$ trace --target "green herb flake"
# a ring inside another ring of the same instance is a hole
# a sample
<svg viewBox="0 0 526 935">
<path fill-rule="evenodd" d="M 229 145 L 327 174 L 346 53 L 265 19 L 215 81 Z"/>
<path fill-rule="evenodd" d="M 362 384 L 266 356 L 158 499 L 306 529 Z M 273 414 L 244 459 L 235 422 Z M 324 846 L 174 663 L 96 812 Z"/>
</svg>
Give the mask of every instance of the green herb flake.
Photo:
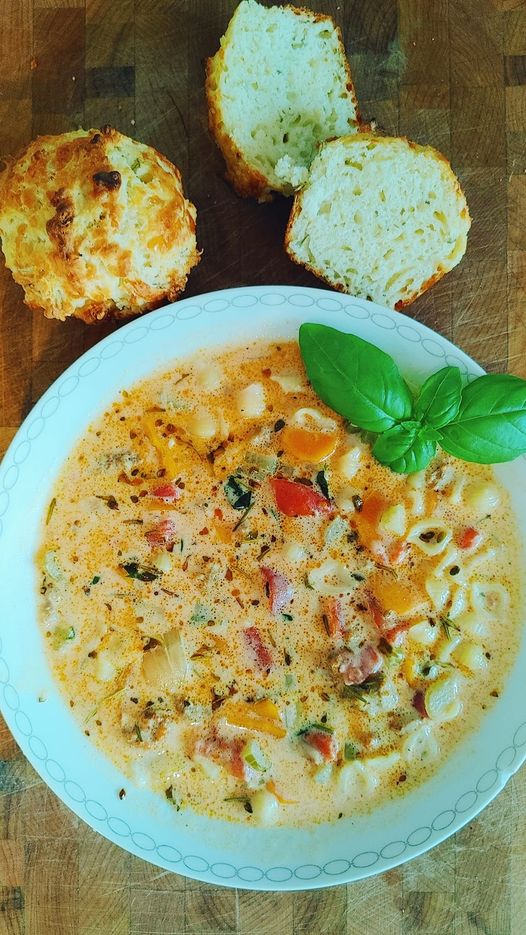
<svg viewBox="0 0 526 935">
<path fill-rule="evenodd" d="M 355 745 L 350 742 L 346 742 L 344 746 L 344 759 L 349 762 L 355 760 L 358 755 L 358 751 Z"/>
<path fill-rule="evenodd" d="M 136 737 L 136 742 L 140 743 L 144 740 L 143 739 L 140 727 L 137 722 L 136 724 L 135 722 L 133 729 L 135 733 Z"/>
<path fill-rule="evenodd" d="M 448 614 L 439 620 L 441 628 L 442 628 L 447 639 L 451 639 L 451 631 L 453 630 L 457 632 L 461 632 L 459 628 L 450 618 Z"/>
<path fill-rule="evenodd" d="M 297 736 L 302 736 L 314 730 L 321 731 L 328 734 L 332 735 L 334 732 L 333 728 L 325 724 L 318 722 L 314 722 L 301 729 L 297 732 Z"/>
<path fill-rule="evenodd" d="M 284 620 L 290 622 L 294 620 L 293 615 L 292 615 L 288 613 L 282 613 L 282 616 Z"/>
<path fill-rule="evenodd" d="M 135 562 L 121 563 L 119 567 L 124 570 L 128 577 L 145 582 L 151 582 L 160 577 L 161 572 Z"/>
<path fill-rule="evenodd" d="M 51 519 L 56 506 L 57 501 L 55 497 L 53 497 L 49 505 L 46 517 L 46 526 L 48 525 Z"/>
<path fill-rule="evenodd" d="M 347 686 L 343 686 L 343 697 L 357 702 L 362 705 L 367 703 L 369 696 L 379 692 L 384 681 L 384 677 L 382 673 L 376 673 L 371 675 L 360 684 Z"/>
<path fill-rule="evenodd" d="M 326 499 L 330 499 L 330 495 L 327 476 L 325 470 L 322 469 L 317 473 L 315 478 L 316 482 L 319 487 L 321 492 Z"/>
<path fill-rule="evenodd" d="M 247 511 L 252 503 L 252 490 L 238 477 L 231 475 L 225 483 L 224 488 L 225 494 L 229 503 L 234 509 Z"/>
<path fill-rule="evenodd" d="M 91 585 L 95 585 L 99 583 L 101 579 L 100 576 L 96 575 L 92 578 Z"/>
</svg>

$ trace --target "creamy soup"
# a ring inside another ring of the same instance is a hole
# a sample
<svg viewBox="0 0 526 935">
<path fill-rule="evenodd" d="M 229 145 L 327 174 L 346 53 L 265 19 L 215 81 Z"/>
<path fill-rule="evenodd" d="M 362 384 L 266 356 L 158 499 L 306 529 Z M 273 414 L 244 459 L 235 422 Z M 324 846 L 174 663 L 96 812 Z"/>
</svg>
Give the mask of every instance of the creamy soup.
<svg viewBox="0 0 526 935">
<path fill-rule="evenodd" d="M 173 369 L 130 388 L 89 429 L 65 463 L 43 522 L 42 542 L 37 558 L 42 628 L 53 671 L 82 729 L 132 781 L 158 790 L 174 807 L 250 823 L 302 824 L 336 819 L 403 792 L 424 779 L 498 696 L 518 637 L 516 532 L 507 497 L 489 468 L 467 464 L 441 453 L 425 472 L 401 477 L 374 461 L 367 441 L 318 400 L 308 385 L 296 342 L 252 345 L 175 362 Z"/>
</svg>

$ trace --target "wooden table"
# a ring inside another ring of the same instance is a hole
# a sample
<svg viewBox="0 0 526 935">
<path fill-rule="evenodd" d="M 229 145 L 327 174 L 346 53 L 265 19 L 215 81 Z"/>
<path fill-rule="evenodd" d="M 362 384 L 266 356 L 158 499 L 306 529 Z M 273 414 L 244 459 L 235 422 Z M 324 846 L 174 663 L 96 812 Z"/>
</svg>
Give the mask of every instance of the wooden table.
<svg viewBox="0 0 526 935">
<path fill-rule="evenodd" d="M 526 935 L 526 773 L 523 769 L 479 819 L 427 855 L 370 881 L 309 893 L 274 895 L 228 890 L 186 880 L 128 855 L 86 827 L 41 783 L 4 726 L 0 731 L 0 935 L 167 935 L 171 933 L 245 933 L 249 935 L 341 935 Z M 436 146 L 449 156 L 464 185 L 473 219 L 467 255 L 459 267 L 409 309 L 409 314 L 447 336 L 491 370 L 507 369 L 526 377 L 524 312 L 526 300 L 526 2 L 519 0 L 323 0 L 310 6 L 333 14 L 342 26 L 363 114 L 389 133 L 401 133 Z M 280 248 L 289 205 L 285 199 L 264 207 L 237 199 L 222 178 L 222 162 L 208 135 L 203 89 L 203 59 L 215 50 L 236 0 L 0 0 L 0 154 L 14 153 L 34 135 L 109 124 L 161 150 L 182 169 L 188 192 L 198 208 L 198 236 L 204 259 L 190 278 L 187 296 L 223 287 L 265 283 L 320 285 L 288 260 Z M 1 363 L 0 442 L 4 450 L 20 422 L 47 387 L 76 357 L 117 326 L 51 322 L 30 314 L 22 304 L 21 291 L 2 267 L 0 271 Z"/>
</svg>

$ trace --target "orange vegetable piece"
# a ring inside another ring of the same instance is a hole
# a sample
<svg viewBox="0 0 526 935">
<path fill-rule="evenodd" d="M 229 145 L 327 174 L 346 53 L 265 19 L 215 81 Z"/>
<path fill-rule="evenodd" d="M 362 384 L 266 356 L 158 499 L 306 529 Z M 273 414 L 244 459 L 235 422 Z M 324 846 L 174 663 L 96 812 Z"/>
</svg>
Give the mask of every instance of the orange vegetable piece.
<svg viewBox="0 0 526 935">
<path fill-rule="evenodd" d="M 335 433 L 330 434 L 317 431 L 310 431 L 297 426 L 286 426 L 281 435 L 281 443 L 288 454 L 300 460 L 315 463 L 322 462 L 332 455 L 337 445 L 338 437 Z"/>
<path fill-rule="evenodd" d="M 384 612 L 391 610 L 401 616 L 409 615 L 416 612 L 426 600 L 423 594 L 418 591 L 413 585 L 397 580 L 385 574 L 379 573 L 373 575 L 369 578 L 368 585 L 369 589 L 377 600 Z"/>
<path fill-rule="evenodd" d="M 225 708 L 224 715 L 226 721 L 232 725 L 268 734 L 281 739 L 286 736 L 286 731 L 279 718 L 279 710 L 275 704 L 268 699 L 250 704 L 241 702 L 232 704 Z"/>
<path fill-rule="evenodd" d="M 266 789 L 274 795 L 278 801 L 282 804 L 298 804 L 298 800 L 289 799 L 284 797 L 284 796 L 278 789 L 273 779 L 266 783 Z"/>
<path fill-rule="evenodd" d="M 352 525 L 357 529 L 361 543 L 370 549 L 373 542 L 379 538 L 378 524 L 381 516 L 388 505 L 386 498 L 381 493 L 374 493 L 363 498 L 363 505 L 361 511 L 353 514 L 352 519 Z"/>
</svg>

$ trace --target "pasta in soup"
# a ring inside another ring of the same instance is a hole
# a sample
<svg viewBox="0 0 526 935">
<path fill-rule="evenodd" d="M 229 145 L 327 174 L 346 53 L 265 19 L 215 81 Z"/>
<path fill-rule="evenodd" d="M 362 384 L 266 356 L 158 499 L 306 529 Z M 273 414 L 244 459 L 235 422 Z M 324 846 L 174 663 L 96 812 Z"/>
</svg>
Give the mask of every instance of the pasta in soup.
<svg viewBox="0 0 526 935">
<path fill-rule="evenodd" d="M 53 671 L 82 729 L 131 780 L 159 790 L 177 810 L 189 808 L 218 817 L 252 823 L 302 824 L 335 819 L 399 794 L 425 778 L 497 697 L 518 637 L 516 533 L 506 494 L 489 469 L 440 454 L 425 472 L 403 477 L 376 462 L 366 441 L 319 401 L 308 385 L 295 342 L 255 344 L 177 361 L 170 373 L 157 374 L 129 389 L 92 425 L 67 460 L 53 490 L 37 559 L 42 628 Z"/>
</svg>

